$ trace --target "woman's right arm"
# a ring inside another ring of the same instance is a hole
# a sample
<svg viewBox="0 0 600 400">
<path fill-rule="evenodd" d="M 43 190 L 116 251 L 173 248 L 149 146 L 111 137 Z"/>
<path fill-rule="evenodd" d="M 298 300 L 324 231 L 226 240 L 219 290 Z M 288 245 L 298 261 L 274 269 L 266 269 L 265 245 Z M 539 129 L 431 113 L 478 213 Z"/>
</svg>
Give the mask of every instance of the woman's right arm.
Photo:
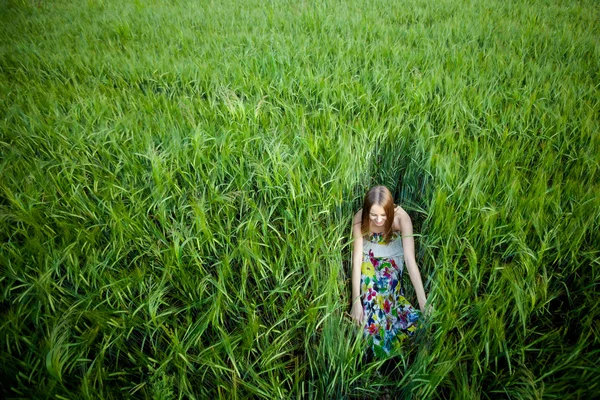
<svg viewBox="0 0 600 400">
<path fill-rule="evenodd" d="M 353 245 L 352 268 L 352 274 L 351 278 L 352 284 L 352 301 L 351 316 L 356 323 L 360 325 L 363 323 L 363 307 L 360 294 L 361 271 L 363 256 L 363 240 L 361 230 L 361 211 L 359 211 L 353 219 Z"/>
</svg>

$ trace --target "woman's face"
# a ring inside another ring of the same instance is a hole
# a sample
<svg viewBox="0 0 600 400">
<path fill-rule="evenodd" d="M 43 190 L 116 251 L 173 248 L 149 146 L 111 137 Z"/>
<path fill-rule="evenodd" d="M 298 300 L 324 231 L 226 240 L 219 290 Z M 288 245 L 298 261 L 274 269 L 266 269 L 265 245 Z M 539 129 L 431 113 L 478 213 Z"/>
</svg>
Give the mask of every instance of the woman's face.
<svg viewBox="0 0 600 400">
<path fill-rule="evenodd" d="M 370 219 L 373 224 L 379 227 L 383 226 L 384 225 L 387 218 L 384 208 L 382 206 L 375 204 L 374 203 L 371 207 L 369 214 Z"/>
</svg>

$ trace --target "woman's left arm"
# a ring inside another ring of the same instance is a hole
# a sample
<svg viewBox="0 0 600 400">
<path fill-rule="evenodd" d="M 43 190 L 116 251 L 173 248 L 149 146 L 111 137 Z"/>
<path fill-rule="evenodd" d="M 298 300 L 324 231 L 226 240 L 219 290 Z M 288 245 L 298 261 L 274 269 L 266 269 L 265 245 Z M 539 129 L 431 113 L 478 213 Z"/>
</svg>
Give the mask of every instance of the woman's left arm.
<svg viewBox="0 0 600 400">
<path fill-rule="evenodd" d="M 420 272 L 417 265 L 415 255 L 415 249 L 412 223 L 410 217 L 402 208 L 398 207 L 399 209 L 398 216 L 401 229 L 405 263 L 412 283 L 413 284 L 418 301 L 421 312 L 425 312 L 425 306 L 427 299 L 425 294 Z"/>
</svg>

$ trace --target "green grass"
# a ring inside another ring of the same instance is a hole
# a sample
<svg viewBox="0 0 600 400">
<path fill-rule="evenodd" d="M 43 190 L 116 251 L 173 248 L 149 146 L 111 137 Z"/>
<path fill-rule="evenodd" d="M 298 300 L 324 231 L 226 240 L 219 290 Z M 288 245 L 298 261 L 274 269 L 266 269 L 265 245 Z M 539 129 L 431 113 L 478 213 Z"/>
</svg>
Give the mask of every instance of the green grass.
<svg viewBox="0 0 600 400">
<path fill-rule="evenodd" d="M 57 398 L 377 398 L 388 392 L 403 398 L 488 398 L 493 399 L 590 398 L 600 391 L 600 287 L 600 28 L 600 9 L 595 1 L 424 1 L 222 2 L 12 1 L 0 1 L 0 377 L 2 397 Z M 434 311 L 423 334 L 387 365 L 362 360 L 363 342 L 349 320 L 350 222 L 366 190 L 375 183 L 386 184 L 412 217 L 417 233 L 418 262 Z"/>
</svg>

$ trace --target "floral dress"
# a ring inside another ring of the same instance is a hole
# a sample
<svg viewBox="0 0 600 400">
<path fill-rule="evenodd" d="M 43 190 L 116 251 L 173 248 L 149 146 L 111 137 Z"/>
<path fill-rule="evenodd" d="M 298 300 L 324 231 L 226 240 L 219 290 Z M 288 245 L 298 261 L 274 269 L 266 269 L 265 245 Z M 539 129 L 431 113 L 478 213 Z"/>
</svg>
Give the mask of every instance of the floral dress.
<svg viewBox="0 0 600 400">
<path fill-rule="evenodd" d="M 402 281 L 404 265 L 403 260 L 404 256 L 401 237 L 398 232 L 394 232 L 389 243 L 385 243 L 383 233 L 370 233 L 363 239 L 363 261 L 361 271 L 361 294 L 364 313 L 364 335 L 376 356 L 383 357 L 398 349 L 402 341 L 416 332 L 420 313 L 405 299 Z"/>
</svg>

